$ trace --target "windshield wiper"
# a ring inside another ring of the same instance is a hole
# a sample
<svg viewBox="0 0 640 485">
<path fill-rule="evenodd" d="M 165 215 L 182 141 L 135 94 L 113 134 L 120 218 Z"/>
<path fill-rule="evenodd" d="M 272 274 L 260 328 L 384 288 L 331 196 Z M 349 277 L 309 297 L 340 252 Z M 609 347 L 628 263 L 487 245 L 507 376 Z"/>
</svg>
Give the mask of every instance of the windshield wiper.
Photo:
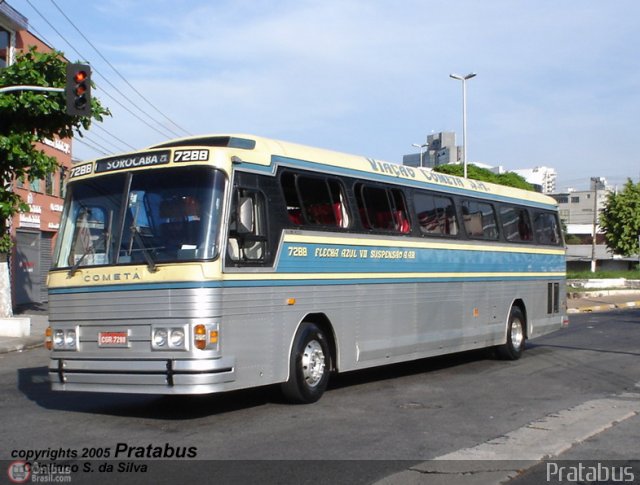
<svg viewBox="0 0 640 485">
<path fill-rule="evenodd" d="M 75 262 L 68 272 L 68 276 L 70 277 L 74 276 L 81 264 L 84 260 L 87 255 L 94 250 L 96 245 L 100 243 L 101 241 L 105 240 L 109 237 L 109 233 L 103 233 L 101 236 L 85 248 L 82 254 L 79 259 Z"/>
<path fill-rule="evenodd" d="M 105 246 L 105 256 L 108 259 L 109 248 L 111 243 L 111 232 L 113 221 L 113 211 L 110 211 L 109 216 L 107 230 L 99 237 L 93 242 L 85 248 L 81 256 L 72 266 L 68 272 L 68 276 L 70 277 L 74 276 L 81 264 L 85 258 L 90 252 L 94 250 L 96 245 L 103 240 L 106 241 Z"/>
<path fill-rule="evenodd" d="M 130 229 L 132 235 L 132 239 L 135 239 L 136 243 L 141 249 L 141 251 L 150 272 L 153 273 L 159 270 L 151 254 L 151 252 L 146 246 L 143 239 L 140 234 L 140 230 L 134 223 Z"/>
</svg>

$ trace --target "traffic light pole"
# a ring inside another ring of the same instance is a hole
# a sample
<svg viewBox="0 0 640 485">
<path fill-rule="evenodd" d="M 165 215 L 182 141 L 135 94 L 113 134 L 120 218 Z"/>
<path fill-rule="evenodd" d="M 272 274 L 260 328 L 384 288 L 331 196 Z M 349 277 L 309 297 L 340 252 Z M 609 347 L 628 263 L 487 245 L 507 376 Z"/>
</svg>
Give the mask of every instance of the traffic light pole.
<svg viewBox="0 0 640 485">
<path fill-rule="evenodd" d="M 65 88 L 44 87 L 40 86 L 20 85 L 12 86 L 0 88 L 0 93 L 10 92 L 17 91 L 31 91 L 52 92 L 65 92 Z"/>
</svg>

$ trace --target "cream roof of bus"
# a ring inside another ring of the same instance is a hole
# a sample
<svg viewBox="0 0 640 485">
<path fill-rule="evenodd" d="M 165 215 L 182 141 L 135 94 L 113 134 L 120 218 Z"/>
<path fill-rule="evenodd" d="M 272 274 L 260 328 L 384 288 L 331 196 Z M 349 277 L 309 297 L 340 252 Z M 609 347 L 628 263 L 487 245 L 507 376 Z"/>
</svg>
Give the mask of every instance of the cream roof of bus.
<svg viewBox="0 0 640 485">
<path fill-rule="evenodd" d="M 230 148 L 242 161 L 267 166 L 271 165 L 273 155 L 338 167 L 345 169 L 386 176 L 392 179 L 403 179 L 409 181 L 425 182 L 444 187 L 457 187 L 482 193 L 514 198 L 547 205 L 557 206 L 557 200 L 540 193 L 485 182 L 479 183 L 459 177 L 437 173 L 428 168 L 420 169 L 360 156 L 283 141 L 247 134 L 211 134 L 172 140 L 172 144 L 183 141 L 187 144 L 192 140 L 201 140 L 205 138 L 221 138 L 228 137 L 255 141 L 255 148 L 251 150 Z"/>
</svg>

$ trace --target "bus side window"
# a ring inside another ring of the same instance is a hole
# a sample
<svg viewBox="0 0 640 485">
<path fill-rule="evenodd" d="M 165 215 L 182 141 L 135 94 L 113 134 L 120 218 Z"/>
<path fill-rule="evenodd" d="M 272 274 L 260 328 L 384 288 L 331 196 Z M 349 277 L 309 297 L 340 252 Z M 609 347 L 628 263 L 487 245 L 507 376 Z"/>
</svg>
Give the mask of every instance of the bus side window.
<svg viewBox="0 0 640 485">
<path fill-rule="evenodd" d="M 462 206 L 464 227 L 468 237 L 479 239 L 494 240 L 498 240 L 498 232 L 496 219 L 493 205 L 488 203 L 470 200 L 464 200 Z"/>
<path fill-rule="evenodd" d="M 519 208 L 511 206 L 501 206 L 499 210 L 502 223 L 502 228 L 506 239 L 511 242 L 528 242 L 533 240 L 533 232 L 528 212 L 523 208 Z"/>
<path fill-rule="evenodd" d="M 341 184 L 336 179 L 317 176 L 312 176 L 290 172 L 284 172 L 281 177 L 281 185 L 286 203 L 289 222 L 297 226 L 302 225 L 309 225 L 345 228 L 349 227 L 349 219 Z"/>
<path fill-rule="evenodd" d="M 456 236 L 458 233 L 458 225 L 456 216 L 455 207 L 451 198 L 427 193 L 418 193 L 414 193 L 414 206 L 416 211 L 421 232 L 425 235 L 448 236 Z"/>
<path fill-rule="evenodd" d="M 403 194 L 401 190 L 372 185 L 368 185 L 357 183 L 354 188 L 355 193 L 362 225 L 366 229 L 374 229 L 405 234 L 411 233 L 411 224 L 408 216 Z"/>
<path fill-rule="evenodd" d="M 263 263 L 267 258 L 268 252 L 267 241 L 268 243 L 267 233 L 266 204 L 264 195 L 257 190 L 237 188 L 234 194 L 230 215 L 229 232 L 227 244 L 227 261 L 239 264 L 250 264 Z"/>
<path fill-rule="evenodd" d="M 536 212 L 534 216 L 534 225 L 537 243 L 548 245 L 562 245 L 562 238 L 560 226 L 556 214 L 544 212 Z"/>
</svg>

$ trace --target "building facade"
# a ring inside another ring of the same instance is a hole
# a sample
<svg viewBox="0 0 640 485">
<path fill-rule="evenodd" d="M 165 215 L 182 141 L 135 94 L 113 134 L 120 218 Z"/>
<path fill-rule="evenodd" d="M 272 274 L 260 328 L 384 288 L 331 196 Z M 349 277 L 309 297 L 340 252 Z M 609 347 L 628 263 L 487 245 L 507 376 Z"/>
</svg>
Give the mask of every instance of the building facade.
<svg viewBox="0 0 640 485">
<path fill-rule="evenodd" d="M 547 167 L 542 166 L 531 169 L 517 169 L 512 171 L 521 176 L 529 183 L 533 185 L 541 192 L 545 194 L 554 194 L 556 190 L 557 173 L 555 169 Z"/>
<path fill-rule="evenodd" d="M 605 236 L 600 227 L 599 216 L 606 204 L 608 196 L 614 190 L 603 177 L 592 177 L 589 190 L 572 190 L 562 193 L 550 194 L 558 203 L 560 218 L 566 227 L 567 255 L 567 269 L 575 271 L 586 271 L 595 269 L 608 270 L 627 270 L 636 262 L 637 258 L 628 258 L 615 255 L 606 247 Z"/>
<path fill-rule="evenodd" d="M 13 246 L 9 259 L 10 281 L 14 306 L 36 305 L 47 301 L 46 276 L 51 264 L 53 248 L 59 227 L 63 203 L 65 178 L 72 164 L 71 153 L 71 139 L 55 139 L 37 145 L 37 148 L 58 160 L 59 170 L 45 179 L 30 182 L 15 180 L 12 188 L 29 206 L 28 212 L 17 214 L 10 222 L 10 230 Z M 13 63 L 17 53 L 27 50 L 31 46 L 35 46 L 38 50 L 47 52 L 53 49 L 28 31 L 28 23 L 26 18 L 3 2 L 0 6 L 0 66 L 4 67 Z"/>
<path fill-rule="evenodd" d="M 593 225 L 598 223 L 598 215 L 605 206 L 608 195 L 614 189 L 607 182 L 605 178 L 599 177 L 592 177 L 590 183 L 590 189 L 581 191 L 571 190 L 561 193 L 550 194 L 558 203 L 560 219 L 569 227 L 588 226 L 591 234 Z M 569 233 L 576 233 L 569 230 Z"/>
<path fill-rule="evenodd" d="M 427 140 L 421 149 L 421 152 L 409 154 L 403 156 L 403 165 L 415 167 L 421 166 L 431 168 L 451 163 L 460 163 L 462 158 L 462 147 L 456 146 L 456 138 L 454 132 L 442 132 L 433 134 L 427 136 Z"/>
</svg>

